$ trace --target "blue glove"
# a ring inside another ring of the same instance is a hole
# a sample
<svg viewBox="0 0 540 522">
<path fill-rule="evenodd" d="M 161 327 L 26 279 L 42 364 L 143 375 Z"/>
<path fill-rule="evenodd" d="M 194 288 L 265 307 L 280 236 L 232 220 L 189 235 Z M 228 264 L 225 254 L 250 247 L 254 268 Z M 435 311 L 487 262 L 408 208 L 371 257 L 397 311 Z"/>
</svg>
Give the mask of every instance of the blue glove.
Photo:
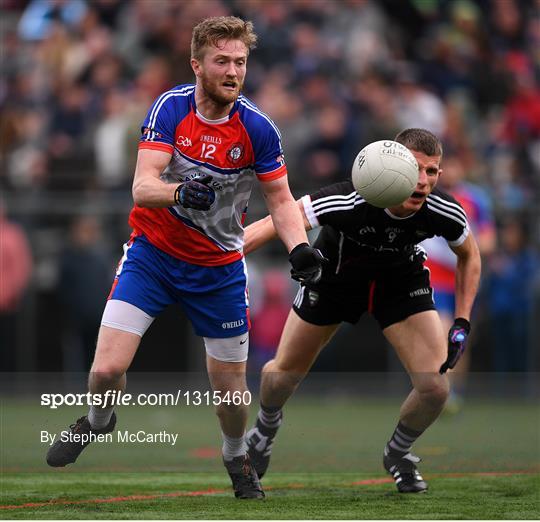
<svg viewBox="0 0 540 522">
<path fill-rule="evenodd" d="M 292 265 L 291 274 L 292 278 L 302 283 L 316 283 L 320 280 L 322 273 L 322 264 L 328 261 L 318 249 L 313 248 L 307 243 L 302 243 L 293 248 L 289 255 L 289 261 Z"/>
<path fill-rule="evenodd" d="M 441 374 L 445 373 L 448 369 L 453 369 L 464 352 L 466 340 L 470 332 L 470 325 L 469 321 L 463 318 L 456 318 L 448 334 L 448 354 L 447 359 L 441 366 L 439 372 Z"/>
<path fill-rule="evenodd" d="M 206 174 L 199 177 L 194 178 L 179 185 L 176 189 L 174 196 L 176 204 L 181 205 L 187 209 L 191 208 L 204 211 L 208 210 L 214 201 L 215 199 L 215 191 L 207 185 L 213 180 L 212 175 Z"/>
</svg>

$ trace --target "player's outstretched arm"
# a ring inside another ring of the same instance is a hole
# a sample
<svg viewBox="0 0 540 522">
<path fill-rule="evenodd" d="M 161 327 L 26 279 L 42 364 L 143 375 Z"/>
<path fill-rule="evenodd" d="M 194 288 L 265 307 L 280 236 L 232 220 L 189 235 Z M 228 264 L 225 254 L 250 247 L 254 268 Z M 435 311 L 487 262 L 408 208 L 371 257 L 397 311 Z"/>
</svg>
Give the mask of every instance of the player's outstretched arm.
<svg viewBox="0 0 540 522">
<path fill-rule="evenodd" d="M 308 243 L 305 227 L 298 203 L 294 199 L 290 191 L 286 175 L 275 180 L 261 184 L 266 204 L 272 218 L 273 224 L 277 234 L 283 242 L 289 253 L 296 246 L 302 243 Z"/>
<path fill-rule="evenodd" d="M 481 268 L 481 261 L 478 246 L 473 236 L 471 232 L 465 240 L 459 247 L 451 247 L 457 256 L 457 263 L 455 281 L 455 291 L 456 305 L 454 322 L 448 333 L 448 353 L 446 361 L 440 367 L 440 374 L 444 373 L 455 366 L 465 350 L 467 338 L 470 332 L 470 317 L 472 306 L 478 290 Z"/>
<path fill-rule="evenodd" d="M 245 229 L 244 242 L 244 254 L 248 254 L 270 241 L 278 237 L 271 215 L 269 215 L 264 218 L 257 221 L 251 224 Z M 309 230 L 311 227 L 305 215 L 301 200 L 297 201 L 303 220 L 305 229 Z"/>
<path fill-rule="evenodd" d="M 277 238 L 277 233 L 273 224 L 272 217 L 269 215 L 264 218 L 257 221 L 249 225 L 244 232 L 244 254 L 246 255 L 259 248 L 270 240 Z"/>
<path fill-rule="evenodd" d="M 302 283 L 315 283 L 319 281 L 322 275 L 323 265 L 327 260 L 319 250 L 310 246 L 306 234 L 305 218 L 302 214 L 298 204 L 293 198 L 288 185 L 286 175 L 278 179 L 263 184 L 263 192 L 273 223 L 276 232 L 285 245 L 289 254 L 289 261 L 291 265 L 291 277 Z"/>
<path fill-rule="evenodd" d="M 478 290 L 481 271 L 481 260 L 478 245 L 471 231 L 467 238 L 460 246 L 451 248 L 457 256 L 457 262 L 455 278 L 455 297 L 456 303 L 455 312 L 455 316 L 464 318 L 469 320 L 473 304 Z"/>
</svg>

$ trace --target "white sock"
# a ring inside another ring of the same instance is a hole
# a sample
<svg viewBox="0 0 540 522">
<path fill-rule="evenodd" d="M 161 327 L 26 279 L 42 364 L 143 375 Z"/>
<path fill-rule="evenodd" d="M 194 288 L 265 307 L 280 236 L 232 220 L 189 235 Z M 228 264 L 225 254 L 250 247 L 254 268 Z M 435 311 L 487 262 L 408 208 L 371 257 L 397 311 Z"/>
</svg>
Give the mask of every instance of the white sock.
<svg viewBox="0 0 540 522">
<path fill-rule="evenodd" d="M 106 427 L 109 423 L 113 413 L 114 407 L 106 408 L 91 406 L 88 415 L 88 419 L 91 427 L 95 429 L 101 429 Z"/>
<path fill-rule="evenodd" d="M 242 456 L 246 454 L 247 448 L 245 441 L 245 437 L 235 438 L 228 436 L 222 432 L 223 444 L 222 449 L 223 459 L 229 461 L 236 457 Z"/>
</svg>

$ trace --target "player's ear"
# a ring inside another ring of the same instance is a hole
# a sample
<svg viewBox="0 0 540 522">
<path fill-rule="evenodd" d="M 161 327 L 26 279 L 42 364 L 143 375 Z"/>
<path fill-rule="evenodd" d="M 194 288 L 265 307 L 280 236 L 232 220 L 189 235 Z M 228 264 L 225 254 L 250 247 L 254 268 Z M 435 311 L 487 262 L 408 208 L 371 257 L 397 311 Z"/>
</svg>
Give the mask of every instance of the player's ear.
<svg viewBox="0 0 540 522">
<path fill-rule="evenodd" d="M 202 70 L 200 61 L 195 58 L 191 57 L 190 63 L 196 77 L 200 77 L 202 74 Z"/>
</svg>

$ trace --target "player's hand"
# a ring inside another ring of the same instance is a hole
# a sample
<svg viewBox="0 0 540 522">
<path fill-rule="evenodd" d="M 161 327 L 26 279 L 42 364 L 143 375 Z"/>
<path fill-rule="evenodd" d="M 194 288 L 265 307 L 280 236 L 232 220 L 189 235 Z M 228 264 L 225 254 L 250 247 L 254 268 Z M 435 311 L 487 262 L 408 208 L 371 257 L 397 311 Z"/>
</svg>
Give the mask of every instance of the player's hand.
<svg viewBox="0 0 540 522">
<path fill-rule="evenodd" d="M 215 199 L 215 191 L 207 185 L 213 180 L 212 175 L 206 174 L 199 177 L 194 178 L 179 185 L 175 192 L 175 202 L 185 208 L 191 208 L 204 211 L 208 210 L 214 201 Z"/>
<path fill-rule="evenodd" d="M 313 248 L 307 243 L 302 243 L 293 248 L 289 255 L 289 261 L 292 266 L 291 273 L 291 277 L 296 280 L 303 283 L 316 283 L 320 280 L 322 273 L 322 264 L 328 261 L 318 249 Z"/>
<path fill-rule="evenodd" d="M 463 318 L 456 318 L 448 334 L 448 354 L 447 359 L 441 366 L 439 372 L 441 374 L 445 373 L 448 369 L 453 369 L 465 350 L 466 339 L 470 332 L 470 325 L 469 321 Z"/>
</svg>

